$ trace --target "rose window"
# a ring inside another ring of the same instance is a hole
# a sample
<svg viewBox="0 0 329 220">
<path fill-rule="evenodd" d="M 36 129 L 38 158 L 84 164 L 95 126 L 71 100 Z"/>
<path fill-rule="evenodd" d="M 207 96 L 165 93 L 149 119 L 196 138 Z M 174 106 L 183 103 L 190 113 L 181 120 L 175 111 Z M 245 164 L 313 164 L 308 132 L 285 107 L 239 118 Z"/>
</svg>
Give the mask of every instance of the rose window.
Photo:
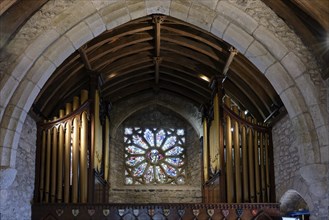
<svg viewBox="0 0 329 220">
<path fill-rule="evenodd" d="M 153 129 L 135 127 L 133 128 L 125 128 L 124 136 L 125 150 L 125 163 L 126 167 L 125 178 L 125 182 L 127 185 L 140 184 L 185 184 L 185 151 L 184 147 L 185 143 L 185 134 L 184 129 L 175 129 L 171 128 L 167 129 L 151 128 Z"/>
</svg>

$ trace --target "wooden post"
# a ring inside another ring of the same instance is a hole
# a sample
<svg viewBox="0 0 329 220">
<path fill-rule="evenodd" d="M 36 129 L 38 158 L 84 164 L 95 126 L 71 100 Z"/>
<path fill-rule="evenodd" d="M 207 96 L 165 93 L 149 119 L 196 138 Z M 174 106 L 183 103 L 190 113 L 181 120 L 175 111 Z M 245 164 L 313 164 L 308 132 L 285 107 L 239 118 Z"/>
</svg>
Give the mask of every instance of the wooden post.
<svg viewBox="0 0 329 220">
<path fill-rule="evenodd" d="M 250 198 L 250 202 L 253 203 L 255 202 L 255 183 L 254 168 L 254 164 L 253 145 L 253 137 L 252 130 L 250 127 L 248 130 L 248 153 L 249 171 L 249 186 Z M 248 122 L 251 122 L 251 118 L 250 115 L 247 119 Z"/>
<path fill-rule="evenodd" d="M 203 119 L 203 165 L 204 183 L 207 181 L 208 181 L 209 177 L 208 171 L 209 167 L 208 166 L 209 162 L 208 149 L 208 130 L 207 119 L 205 116 Z"/>
<path fill-rule="evenodd" d="M 87 113 L 84 111 L 81 116 L 81 126 L 80 130 L 81 136 L 80 142 L 81 146 L 80 151 L 80 170 L 79 168 L 80 174 L 80 190 L 81 188 L 80 197 L 80 202 L 85 203 L 87 202 L 87 197 L 88 177 L 88 169 L 87 165 L 88 163 L 87 159 L 88 141 L 88 124 Z M 81 93 L 81 104 L 82 104 L 88 100 L 88 91 L 86 90 L 82 90 Z"/>
<path fill-rule="evenodd" d="M 104 178 L 108 183 L 110 179 L 109 176 L 109 166 L 110 146 L 110 136 L 109 131 L 110 121 L 108 117 L 106 115 L 105 128 L 105 163 Z"/>
<path fill-rule="evenodd" d="M 261 183 L 260 179 L 259 164 L 259 157 L 258 140 L 258 133 L 255 129 L 254 131 L 254 156 L 255 170 L 255 174 L 256 192 L 256 202 L 259 203 L 260 201 L 260 196 L 261 192 L 260 181 Z M 257 125 L 257 122 L 255 118 L 254 120 L 254 124 Z"/>
<path fill-rule="evenodd" d="M 259 134 L 260 142 L 260 162 L 261 180 L 261 188 L 262 202 L 266 202 L 266 178 L 265 173 L 264 156 L 264 150 L 263 133 L 261 133 Z"/>
<path fill-rule="evenodd" d="M 267 192 L 266 196 L 267 198 L 267 202 L 270 202 L 270 177 L 269 160 L 269 154 L 268 135 L 266 132 L 265 137 L 265 160 L 266 176 L 266 186 Z"/>
<path fill-rule="evenodd" d="M 69 203 L 70 201 L 70 180 L 71 166 L 70 161 L 71 163 L 71 130 L 72 128 L 71 121 L 67 121 L 69 122 L 66 122 L 65 135 L 65 140 L 64 159 L 64 203 Z M 66 103 L 65 114 L 68 115 L 70 114 L 72 110 L 72 106 L 71 103 Z"/>
</svg>

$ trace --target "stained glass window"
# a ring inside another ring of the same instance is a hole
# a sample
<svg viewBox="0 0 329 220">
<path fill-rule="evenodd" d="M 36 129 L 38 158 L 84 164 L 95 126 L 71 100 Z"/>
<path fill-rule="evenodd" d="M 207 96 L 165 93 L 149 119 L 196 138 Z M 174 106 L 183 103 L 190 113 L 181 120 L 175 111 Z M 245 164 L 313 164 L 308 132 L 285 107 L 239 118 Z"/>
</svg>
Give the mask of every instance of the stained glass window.
<svg viewBox="0 0 329 220">
<path fill-rule="evenodd" d="M 175 129 L 171 128 L 167 129 L 161 128 L 149 128 L 131 127 L 129 128 L 125 128 L 124 134 L 125 152 L 125 164 L 126 168 L 125 175 L 125 182 L 127 185 L 148 184 L 185 184 L 185 166 L 186 162 L 185 153 L 185 133 L 184 129 Z"/>
</svg>

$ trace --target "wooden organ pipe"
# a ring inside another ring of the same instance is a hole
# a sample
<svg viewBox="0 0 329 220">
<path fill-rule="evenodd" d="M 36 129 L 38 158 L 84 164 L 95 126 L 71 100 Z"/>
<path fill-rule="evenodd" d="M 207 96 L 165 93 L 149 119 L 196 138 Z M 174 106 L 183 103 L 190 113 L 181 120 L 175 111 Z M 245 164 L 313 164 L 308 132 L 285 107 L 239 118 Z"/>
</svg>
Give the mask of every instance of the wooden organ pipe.
<svg viewBox="0 0 329 220">
<path fill-rule="evenodd" d="M 58 141 L 58 157 L 57 170 L 58 174 L 57 179 L 57 198 L 58 202 L 62 202 L 63 198 L 62 199 L 63 185 L 63 163 L 64 145 L 64 125 L 62 124 L 60 124 L 58 130 L 59 134 Z M 59 112 L 59 117 L 62 118 L 64 117 L 64 110 L 61 109 Z"/>
<path fill-rule="evenodd" d="M 73 120 L 73 131 L 72 150 L 72 202 L 77 204 L 78 200 L 78 179 L 79 179 L 78 175 L 78 171 L 79 167 L 78 168 L 79 162 L 79 119 L 77 115 Z M 79 108 L 79 99 L 76 95 L 73 99 L 73 111 Z"/>
<path fill-rule="evenodd" d="M 229 203 L 233 203 L 234 201 L 234 190 L 233 171 L 232 150 L 232 134 L 231 127 L 232 129 L 231 123 L 231 119 L 229 115 L 227 115 L 226 118 L 226 166 L 227 186 L 227 202 Z M 231 102 L 229 98 L 227 97 L 225 97 L 225 104 L 229 109 L 231 105 Z"/>
<path fill-rule="evenodd" d="M 80 202 L 85 203 L 87 202 L 87 197 L 88 177 L 88 163 L 87 159 L 88 139 L 88 124 L 87 113 L 83 112 L 81 116 L 81 128 L 80 132 L 81 136 L 80 143 L 80 170 L 79 168 L 80 174 L 80 190 L 81 188 L 80 197 Z M 88 91 L 86 90 L 82 90 L 81 93 L 81 104 L 82 104 L 88 100 Z"/>
<path fill-rule="evenodd" d="M 260 181 L 259 162 L 259 156 L 258 139 L 258 133 L 255 129 L 254 131 L 254 156 L 255 170 L 255 174 L 256 192 L 256 202 L 259 203 L 260 201 L 260 196 L 261 192 Z M 253 121 L 256 126 L 257 124 L 257 122 L 255 118 Z"/>
<path fill-rule="evenodd" d="M 106 115 L 105 128 L 105 168 L 104 179 L 109 182 L 109 157 L 110 151 L 109 153 L 110 147 L 110 138 L 109 133 L 110 121 L 108 117 Z"/>
<path fill-rule="evenodd" d="M 208 164 L 208 157 L 209 159 L 208 150 L 208 131 L 207 118 L 204 118 L 203 121 L 203 166 L 204 182 L 208 181 L 209 177 L 208 170 L 209 169 Z"/>
<path fill-rule="evenodd" d="M 269 145 L 268 134 L 265 134 L 265 155 L 266 159 L 265 163 L 266 173 L 266 182 L 267 194 L 266 198 L 267 196 L 267 202 L 270 202 L 270 177 L 269 160 Z"/>
<path fill-rule="evenodd" d="M 46 144 L 46 131 L 44 130 L 42 130 L 42 134 L 41 157 L 41 161 L 40 178 L 40 202 L 43 202 L 44 196 L 44 187 L 45 169 L 46 149 L 47 145 Z"/>
<path fill-rule="evenodd" d="M 261 201 L 263 202 L 267 201 L 265 200 L 266 188 L 266 178 L 265 174 L 264 159 L 264 152 L 263 139 L 263 135 L 262 131 L 259 135 L 260 143 L 260 164 L 261 180 L 261 191 L 262 199 Z"/>
<path fill-rule="evenodd" d="M 253 145 L 253 141 L 252 130 L 250 127 L 248 130 L 248 150 L 249 174 L 249 186 L 250 198 L 250 202 L 253 203 L 255 202 L 255 183 L 254 168 L 254 164 Z M 251 122 L 251 118 L 249 115 L 247 118 L 248 123 L 249 122 Z"/>
<path fill-rule="evenodd" d="M 249 202 L 249 190 L 248 171 L 248 159 L 247 142 L 246 131 L 246 127 L 247 126 L 243 125 L 241 127 L 241 136 L 242 154 L 242 165 L 243 171 L 242 169 L 243 177 L 243 202 Z M 242 111 L 241 115 L 242 119 L 245 119 L 245 115 Z"/>
<path fill-rule="evenodd" d="M 52 156 L 51 165 L 51 201 L 53 204 L 56 200 L 56 177 L 57 171 L 56 173 L 57 163 L 57 158 L 58 142 L 57 138 L 58 132 L 58 130 L 56 126 L 55 125 L 52 129 L 52 149 L 51 158 Z M 54 117 L 53 121 L 58 120 L 56 119 L 58 118 Z"/>
<path fill-rule="evenodd" d="M 241 203 L 242 201 L 242 189 L 241 191 L 242 185 L 241 181 L 240 162 L 240 152 L 239 133 L 239 125 L 238 121 L 234 120 L 233 140 L 234 150 L 234 157 L 235 177 L 235 189 L 236 201 L 237 203 Z M 239 115 L 239 111 L 237 106 L 233 106 L 233 111 L 238 115 Z"/>
<path fill-rule="evenodd" d="M 71 134 L 72 128 L 71 123 L 69 120 L 66 124 L 65 135 L 65 141 L 64 160 L 64 201 L 65 203 L 69 203 L 70 201 L 70 183 L 71 163 Z M 66 103 L 65 114 L 67 115 L 71 113 L 72 111 L 72 104 L 70 103 Z"/>
</svg>

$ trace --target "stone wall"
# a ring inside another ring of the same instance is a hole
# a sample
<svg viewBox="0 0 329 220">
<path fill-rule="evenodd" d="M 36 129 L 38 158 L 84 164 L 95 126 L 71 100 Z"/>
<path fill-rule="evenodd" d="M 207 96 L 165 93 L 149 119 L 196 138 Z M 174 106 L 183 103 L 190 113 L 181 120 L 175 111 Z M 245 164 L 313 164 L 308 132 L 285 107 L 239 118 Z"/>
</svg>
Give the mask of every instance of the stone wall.
<svg viewBox="0 0 329 220">
<path fill-rule="evenodd" d="M 20 137 L 20 141 L 18 145 L 17 154 L 16 165 L 17 173 L 16 178 L 13 183 L 9 188 L 0 191 L 0 219 L 8 220 L 12 220 L 31 219 L 31 204 L 33 197 L 34 186 L 35 176 L 35 166 L 36 144 L 36 124 L 34 120 L 28 115 L 23 126 L 22 133 Z"/>
<path fill-rule="evenodd" d="M 170 203 L 174 202 L 179 203 L 201 202 L 201 174 L 200 145 L 198 136 L 190 124 L 170 110 L 154 105 L 153 106 L 149 106 L 135 113 L 121 124 L 116 131 L 115 135 L 111 141 L 110 183 L 111 185 L 109 202 L 130 203 Z M 125 185 L 125 170 L 124 155 L 123 132 L 125 126 L 141 126 L 168 127 L 185 128 L 186 136 L 186 155 L 187 159 L 186 176 L 186 184 L 180 185 Z"/>
<path fill-rule="evenodd" d="M 276 191 L 277 201 L 279 201 L 281 197 L 291 186 L 287 185 L 297 176 L 300 168 L 299 159 L 297 140 L 296 135 L 294 132 L 293 127 L 288 115 L 287 115 L 279 121 L 273 128 L 272 132 L 273 138 L 273 142 L 274 164 Z"/>
</svg>

